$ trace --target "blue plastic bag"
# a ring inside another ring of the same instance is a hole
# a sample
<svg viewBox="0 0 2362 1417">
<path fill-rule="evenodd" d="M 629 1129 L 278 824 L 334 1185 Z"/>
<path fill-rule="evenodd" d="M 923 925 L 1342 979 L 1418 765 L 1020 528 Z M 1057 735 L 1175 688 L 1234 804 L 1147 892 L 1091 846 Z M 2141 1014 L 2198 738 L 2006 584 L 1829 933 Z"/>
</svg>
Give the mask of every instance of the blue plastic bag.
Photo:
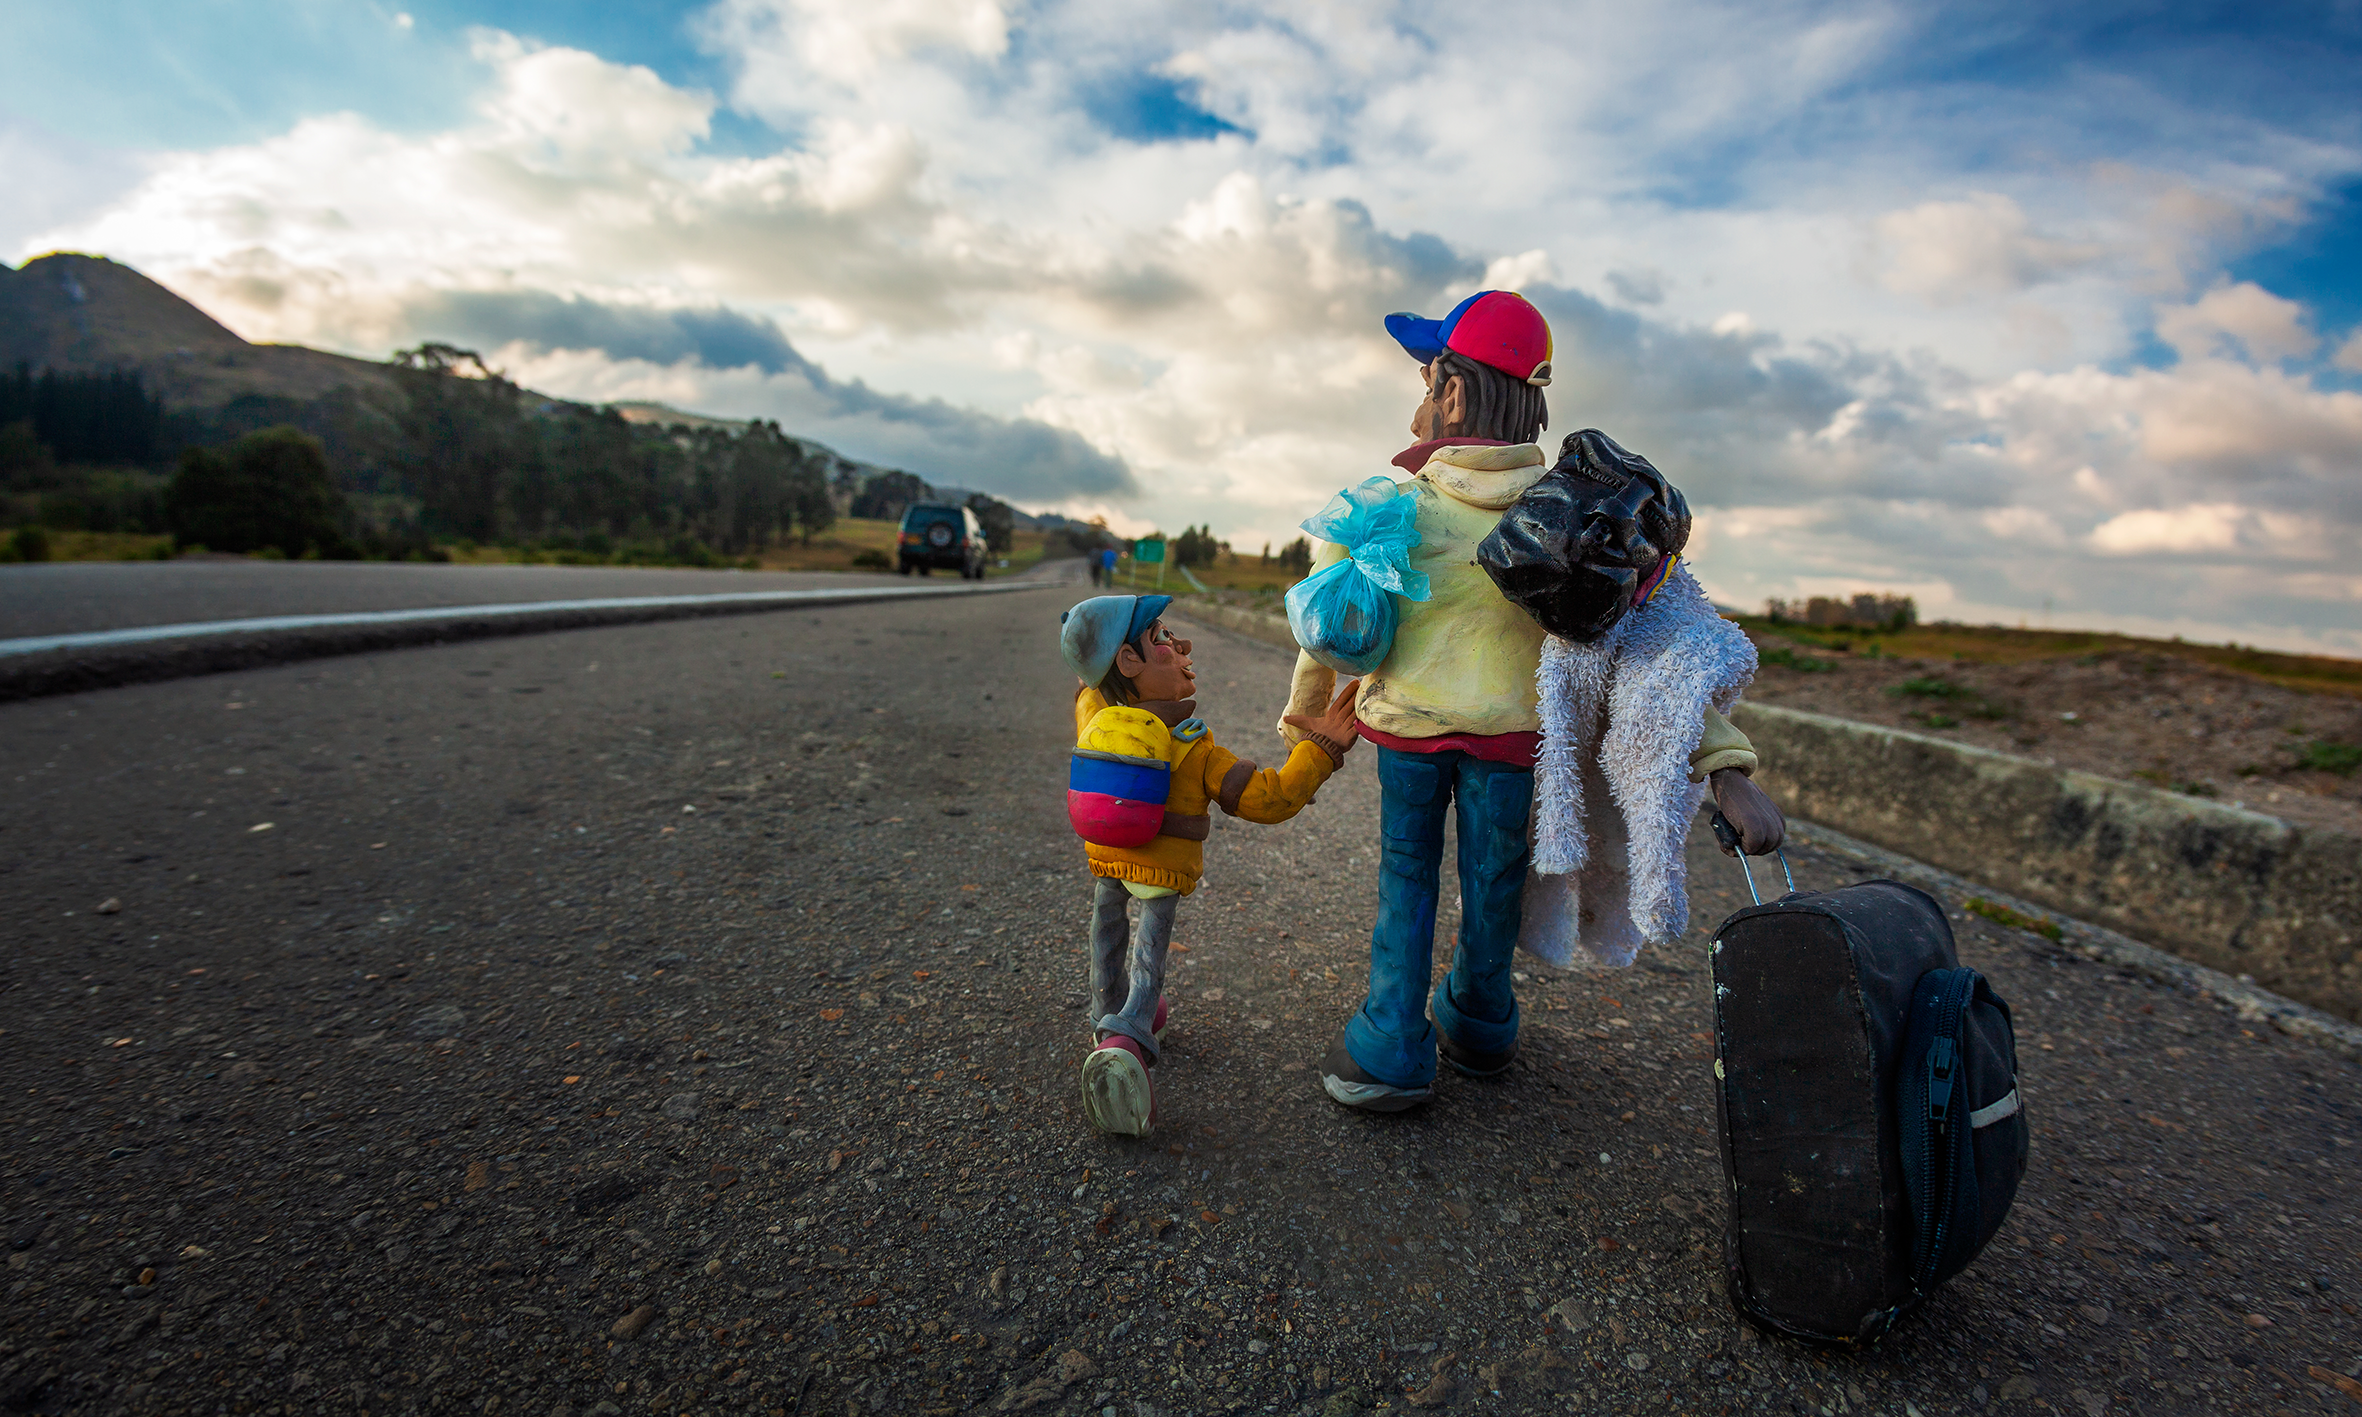
<svg viewBox="0 0 2362 1417">
<path fill-rule="evenodd" d="M 1291 631 L 1298 644 L 1316 660 L 1341 673 L 1361 676 L 1377 668 L 1389 654 L 1398 618 L 1391 596 L 1425 602 L 1431 595 L 1427 574 L 1409 567 L 1409 553 L 1421 543 L 1416 527 L 1417 499 L 1381 475 L 1336 495 L 1318 514 L 1300 524 L 1309 535 L 1344 546 L 1349 557 L 1299 582 L 1284 599 Z"/>
</svg>

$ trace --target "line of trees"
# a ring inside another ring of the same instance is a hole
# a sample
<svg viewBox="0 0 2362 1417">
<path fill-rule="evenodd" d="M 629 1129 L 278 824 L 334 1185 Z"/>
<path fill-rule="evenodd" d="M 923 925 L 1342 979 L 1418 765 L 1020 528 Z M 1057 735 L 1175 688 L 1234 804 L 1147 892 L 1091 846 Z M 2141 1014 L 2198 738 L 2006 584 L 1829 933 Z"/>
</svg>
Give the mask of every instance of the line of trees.
<svg viewBox="0 0 2362 1417">
<path fill-rule="evenodd" d="M 13 371 L 0 375 L 0 429 L 17 429 L 12 438 L 19 447 L 28 439 L 46 449 L 50 459 L 60 463 L 146 465 L 158 457 L 167 418 L 160 400 L 146 390 L 137 372 L 116 370 L 82 373 L 45 369 L 36 375 L 27 363 L 19 363 Z"/>
<path fill-rule="evenodd" d="M 1176 564 L 1183 567 L 1210 566 L 1214 564 L 1218 556 L 1230 551 L 1229 543 L 1214 538 L 1208 524 L 1196 527 L 1186 527 L 1179 536 L 1171 540 L 1169 555 Z"/>
<path fill-rule="evenodd" d="M 753 421 L 739 429 L 632 424 L 613 410 L 537 400 L 470 351 L 438 343 L 398 353 L 393 368 L 404 397 L 392 445 L 382 453 L 386 481 L 417 501 L 419 518 L 430 533 L 479 541 L 689 540 L 736 557 L 797 535 L 807 542 L 837 519 L 831 479 L 845 464 L 830 451 L 784 434 L 775 422 Z"/>
<path fill-rule="evenodd" d="M 1848 627 L 1900 632 L 1917 624 L 1916 599 L 1907 595 L 1860 593 L 1846 599 L 1817 596 L 1801 601 L 1773 598 L 1766 602 L 1766 618 L 1775 624 L 1794 623 L 1823 628 Z"/>
<path fill-rule="evenodd" d="M 430 342 L 395 354 L 388 367 L 396 397 L 348 386 L 313 400 L 250 393 L 212 410 L 168 414 L 133 372 L 76 374 L 18 368 L 0 378 L 0 523 L 98 531 L 162 532 L 221 551 L 275 547 L 285 555 L 424 555 L 436 541 L 523 544 L 595 558 L 710 563 L 827 532 L 841 513 L 890 519 L 939 494 L 917 475 L 872 471 L 761 419 L 737 426 L 634 424 L 612 409 L 545 399 L 516 384 L 470 349 Z M 997 554 L 1011 549 L 1014 511 L 979 493 L 968 498 Z M 266 518 L 254 497 L 290 499 L 288 517 Z M 196 509 L 218 496 L 220 518 Z"/>
</svg>

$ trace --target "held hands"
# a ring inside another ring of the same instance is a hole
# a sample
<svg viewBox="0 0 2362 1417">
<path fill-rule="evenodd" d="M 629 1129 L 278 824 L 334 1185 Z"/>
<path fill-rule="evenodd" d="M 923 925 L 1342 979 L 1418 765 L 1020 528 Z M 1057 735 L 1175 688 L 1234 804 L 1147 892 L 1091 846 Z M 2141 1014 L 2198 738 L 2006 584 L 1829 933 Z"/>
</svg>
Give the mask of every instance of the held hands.
<svg viewBox="0 0 2362 1417">
<path fill-rule="evenodd" d="M 1299 714 L 1284 716 L 1282 723 L 1297 729 L 1316 741 L 1340 764 L 1345 754 L 1358 738 L 1358 723 L 1353 706 L 1359 680 L 1351 680 L 1343 685 L 1325 713 L 1317 717 Z"/>
<path fill-rule="evenodd" d="M 1781 846 L 1785 831 L 1785 817 L 1768 795 L 1745 774 L 1734 768 L 1725 768 L 1711 773 L 1710 783 L 1717 806 L 1741 836 L 1741 849 L 1748 855 L 1768 854 Z M 1725 855 L 1739 854 L 1724 846 Z"/>
</svg>

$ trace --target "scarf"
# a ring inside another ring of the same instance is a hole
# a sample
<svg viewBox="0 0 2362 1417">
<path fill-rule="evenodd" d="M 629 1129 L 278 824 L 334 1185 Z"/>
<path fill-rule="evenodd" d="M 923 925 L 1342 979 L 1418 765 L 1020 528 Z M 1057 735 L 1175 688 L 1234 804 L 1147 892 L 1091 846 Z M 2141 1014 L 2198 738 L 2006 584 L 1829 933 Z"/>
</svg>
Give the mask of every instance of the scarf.
<svg viewBox="0 0 2362 1417">
<path fill-rule="evenodd" d="M 1677 940 L 1689 928 L 1684 841 L 1707 788 L 1689 780 L 1689 759 L 1701 736 L 1705 708 L 1727 713 L 1756 672 L 1755 648 L 1738 626 L 1721 618 L 1685 566 L 1675 566 L 1648 602 L 1627 614 L 1599 641 L 1588 645 L 1546 636 L 1537 673 L 1543 743 L 1536 764 L 1532 854 L 1518 948 L 1555 967 L 1574 965 L 1578 946 L 1598 966 L 1629 967 L 1643 943 Z"/>
</svg>

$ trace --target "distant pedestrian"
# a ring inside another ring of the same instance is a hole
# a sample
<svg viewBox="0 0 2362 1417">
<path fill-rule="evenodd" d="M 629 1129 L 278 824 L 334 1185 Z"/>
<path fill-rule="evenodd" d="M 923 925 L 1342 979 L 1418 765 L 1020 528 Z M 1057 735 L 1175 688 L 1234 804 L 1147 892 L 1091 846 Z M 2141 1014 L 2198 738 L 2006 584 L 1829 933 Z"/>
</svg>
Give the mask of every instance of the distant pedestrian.
<svg viewBox="0 0 2362 1417">
<path fill-rule="evenodd" d="M 1091 583 L 1095 587 L 1102 584 L 1102 565 L 1099 551 L 1095 549 L 1087 553 L 1088 570 Z"/>
<path fill-rule="evenodd" d="M 1077 735 L 1069 793 L 1070 818 L 1085 842 L 1095 885 L 1089 967 L 1094 1048 L 1081 1067 L 1085 1110 L 1101 1131 L 1145 1136 L 1155 1124 L 1156 1106 L 1149 1076 L 1169 1014 L 1161 983 L 1177 905 L 1200 881 L 1212 805 L 1245 820 L 1275 825 L 1295 815 L 1339 766 L 1357 737 L 1349 682 L 1320 715 L 1292 715 L 1285 721 L 1304 735 L 1279 769 L 1261 769 L 1213 742 L 1197 712 L 1191 647 L 1160 620 L 1169 596 L 1106 595 L 1086 600 L 1062 616 L 1061 652 L 1079 681 L 1073 706 Z M 1128 920 L 1133 901 L 1140 902 L 1137 927 Z"/>
</svg>

